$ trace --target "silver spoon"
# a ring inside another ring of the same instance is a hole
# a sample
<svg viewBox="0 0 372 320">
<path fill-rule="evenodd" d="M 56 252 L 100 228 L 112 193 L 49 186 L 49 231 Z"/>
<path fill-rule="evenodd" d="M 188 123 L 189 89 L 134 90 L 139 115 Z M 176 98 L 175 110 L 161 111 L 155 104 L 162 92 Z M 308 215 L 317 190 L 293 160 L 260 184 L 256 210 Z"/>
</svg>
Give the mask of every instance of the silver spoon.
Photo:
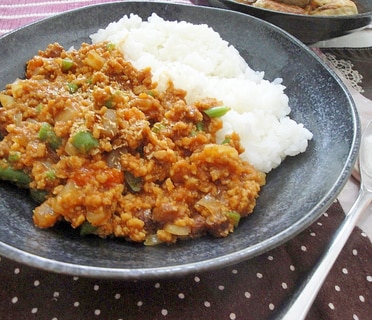
<svg viewBox="0 0 372 320">
<path fill-rule="evenodd" d="M 276 319 L 287 320 L 301 320 L 305 318 L 328 274 L 340 253 L 353 230 L 358 220 L 364 211 L 371 202 L 372 198 L 372 121 L 370 121 L 365 129 L 362 137 L 359 158 L 359 162 L 361 177 L 361 187 L 357 199 L 349 211 L 333 237 L 326 250 L 311 272 L 307 276 L 305 280 L 285 307 L 281 310 Z"/>
</svg>

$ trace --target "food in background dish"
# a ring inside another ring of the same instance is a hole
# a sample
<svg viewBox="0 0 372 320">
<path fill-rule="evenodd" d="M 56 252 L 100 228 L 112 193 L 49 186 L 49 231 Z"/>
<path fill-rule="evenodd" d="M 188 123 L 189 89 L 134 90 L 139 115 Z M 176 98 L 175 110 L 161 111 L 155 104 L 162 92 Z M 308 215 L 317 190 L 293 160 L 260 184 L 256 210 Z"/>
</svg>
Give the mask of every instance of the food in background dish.
<svg viewBox="0 0 372 320">
<path fill-rule="evenodd" d="M 92 36 L 95 44 L 84 44 L 78 49 L 66 50 L 57 43 L 50 45 L 27 63 L 26 80 L 17 79 L 0 93 L 0 131 L 2 138 L 0 145 L 0 177 L 30 189 L 33 197 L 42 203 L 34 211 L 34 224 L 41 228 L 48 228 L 60 221 L 66 221 L 83 234 L 93 233 L 102 237 L 114 236 L 151 245 L 205 236 L 225 237 L 235 229 L 240 219 L 253 211 L 260 189 L 265 183 L 265 173 L 277 166 L 287 156 L 305 151 L 311 133 L 288 117 L 288 100 L 279 81 L 271 83 L 263 79 L 263 74 L 251 71 L 237 52 L 208 27 L 165 21 L 154 15 L 145 23 L 137 15 L 122 19 L 133 28 L 124 35 L 122 26 L 114 24 Z M 185 60 L 180 53 L 179 44 L 188 46 L 191 40 L 197 49 L 190 51 L 189 65 L 178 64 L 178 59 Z M 195 27 L 200 31 L 200 38 L 196 42 L 188 37 L 190 31 L 195 35 Z M 201 64 L 208 70 L 199 71 L 193 70 L 192 64 Z M 117 39 L 96 39 L 110 34 Z M 249 160 L 251 149 L 256 166 Z M 245 139 L 253 145 L 247 149 L 244 143 Z M 155 50 L 159 55 L 151 55 L 147 50 Z M 246 91 L 251 97 L 251 102 L 246 102 Z M 149 25 L 158 36 L 149 33 Z M 214 61 L 206 67 L 205 61 Z M 237 92 L 230 89 L 238 86 Z"/>
<path fill-rule="evenodd" d="M 237 0 L 240 2 L 251 5 L 255 7 L 271 10 L 289 13 L 298 14 L 321 16 L 338 16 L 353 15 L 358 14 L 358 10 L 356 4 L 351 0 L 256 0 L 258 1 L 250 0 Z"/>
</svg>

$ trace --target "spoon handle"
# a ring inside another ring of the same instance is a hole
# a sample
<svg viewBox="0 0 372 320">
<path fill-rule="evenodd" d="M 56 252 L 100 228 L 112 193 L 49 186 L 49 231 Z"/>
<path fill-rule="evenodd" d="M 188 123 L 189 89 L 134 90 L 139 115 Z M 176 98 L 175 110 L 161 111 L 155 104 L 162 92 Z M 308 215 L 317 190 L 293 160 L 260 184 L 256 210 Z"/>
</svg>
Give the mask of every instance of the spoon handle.
<svg viewBox="0 0 372 320">
<path fill-rule="evenodd" d="M 288 304 L 281 311 L 276 317 L 275 319 L 288 320 L 304 320 L 322 285 L 353 230 L 360 216 L 370 203 L 372 199 L 372 193 L 368 192 L 362 186 L 356 201 L 337 230 L 323 255 L 295 293 Z"/>
</svg>

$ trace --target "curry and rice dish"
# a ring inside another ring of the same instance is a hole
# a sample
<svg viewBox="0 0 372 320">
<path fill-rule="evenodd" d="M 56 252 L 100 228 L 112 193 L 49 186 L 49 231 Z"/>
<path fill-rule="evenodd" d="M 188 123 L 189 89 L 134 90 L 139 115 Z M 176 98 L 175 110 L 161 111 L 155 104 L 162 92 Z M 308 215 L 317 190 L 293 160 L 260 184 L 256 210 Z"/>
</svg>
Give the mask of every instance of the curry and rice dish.
<svg viewBox="0 0 372 320">
<path fill-rule="evenodd" d="M 238 135 L 226 136 L 225 143 L 216 144 L 216 132 L 223 126 L 219 117 L 225 108 L 219 101 L 209 98 L 190 105 L 184 101 L 185 92 L 173 87 L 171 83 L 165 92 L 158 92 L 153 86 L 150 69 L 136 70 L 111 43 L 101 43 L 94 45 L 85 44 L 78 50 L 66 51 L 58 44 L 49 45 L 47 49 L 28 61 L 25 80 L 16 80 L 1 93 L 0 128 L 2 139 L 0 143 L 0 175 L 30 189 L 43 202 L 34 210 L 33 219 L 36 226 L 42 228 L 51 227 L 62 219 L 68 221 L 73 228 L 82 228 L 82 232 L 91 232 L 102 237 L 113 236 L 150 244 L 159 242 L 172 243 L 179 238 L 195 238 L 207 234 L 219 237 L 227 236 L 238 224 L 240 217 L 252 212 L 261 186 L 265 183 L 265 175 L 238 157 L 242 150 Z"/>
<path fill-rule="evenodd" d="M 83 234 L 93 234 L 103 238 L 116 237 L 149 245 L 174 243 L 181 239 L 193 239 L 208 235 L 215 237 L 226 237 L 238 226 L 240 219 L 253 212 L 261 188 L 266 182 L 266 174 L 278 166 L 288 156 L 294 156 L 305 151 L 312 134 L 301 123 L 297 123 L 288 116 L 291 110 L 280 77 L 271 82 L 263 78 L 265 73 L 252 70 L 236 49 L 221 38 L 219 34 L 206 25 L 196 25 L 182 21 L 166 21 L 154 14 L 145 21 L 137 15 L 126 16 L 91 35 L 92 44 L 84 44 L 78 49 L 71 48 L 67 50 L 57 43 L 51 44 L 27 62 L 25 79 L 17 79 L 0 92 L 0 178 L 29 189 L 31 196 L 40 204 L 33 210 L 33 220 L 36 228 L 49 228 L 64 221 Z"/>
</svg>

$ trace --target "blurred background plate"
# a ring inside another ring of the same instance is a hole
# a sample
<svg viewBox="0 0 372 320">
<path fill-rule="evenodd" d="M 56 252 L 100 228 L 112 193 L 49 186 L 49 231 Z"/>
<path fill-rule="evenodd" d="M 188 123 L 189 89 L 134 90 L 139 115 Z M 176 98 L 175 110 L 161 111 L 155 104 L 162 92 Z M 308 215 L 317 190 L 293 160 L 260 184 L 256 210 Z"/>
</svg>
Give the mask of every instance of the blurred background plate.
<svg viewBox="0 0 372 320">
<path fill-rule="evenodd" d="M 312 44 L 316 42 L 333 38 L 338 37 L 357 30 L 368 25 L 372 22 L 372 0 L 355 0 L 359 14 L 347 16 L 332 16 L 326 17 L 295 14 L 286 13 L 259 8 L 246 4 L 237 0 L 208 0 L 209 4 L 214 7 L 233 10 L 248 14 L 262 19 L 282 28 L 306 44 Z"/>
<path fill-rule="evenodd" d="M 146 19 L 154 12 L 168 20 L 182 20 L 194 23 L 206 23 L 237 48 L 252 69 L 265 72 L 265 78 L 271 81 L 281 76 L 290 100 L 291 117 L 298 122 L 302 123 L 314 134 L 306 152 L 296 157 L 287 158 L 280 167 L 272 171 L 267 177 L 267 183 L 263 188 L 254 213 L 242 220 L 236 231 L 227 238 L 215 239 L 208 237 L 191 241 L 180 242 L 175 245 L 150 247 L 125 242 L 119 239 L 101 239 L 97 237 L 80 237 L 78 232 L 64 224 L 45 230 L 35 228 L 32 221 L 32 211 L 35 206 L 28 193 L 4 182 L 0 182 L 0 255 L 42 269 L 67 274 L 104 278 L 139 279 L 176 276 L 222 267 L 239 262 L 265 252 L 291 239 L 319 218 L 332 203 L 343 187 L 350 175 L 356 159 L 360 141 L 360 126 L 354 102 L 339 78 L 305 45 L 284 31 L 255 17 L 229 10 L 164 3 L 144 2 L 121 2 L 87 7 L 49 18 L 18 30 L 0 38 L 0 88 L 20 77 L 24 77 L 25 62 L 50 43 L 57 42 L 67 48 L 89 41 L 89 35 L 119 19 L 125 14 L 135 13 Z"/>
</svg>

